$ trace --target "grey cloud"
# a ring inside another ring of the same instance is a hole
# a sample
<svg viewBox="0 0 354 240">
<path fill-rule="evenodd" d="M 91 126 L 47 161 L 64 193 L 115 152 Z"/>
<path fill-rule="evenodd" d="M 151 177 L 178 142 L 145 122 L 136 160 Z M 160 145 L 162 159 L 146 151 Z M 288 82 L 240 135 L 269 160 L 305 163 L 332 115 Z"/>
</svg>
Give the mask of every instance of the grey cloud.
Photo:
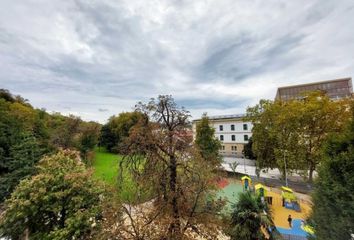
<svg viewBox="0 0 354 240">
<path fill-rule="evenodd" d="M 224 99 L 210 99 L 206 102 L 205 99 L 186 99 L 178 101 L 178 104 L 182 106 L 187 106 L 192 109 L 205 109 L 209 108 L 216 109 L 224 109 L 233 108 L 237 107 L 242 106 L 249 102 L 249 100 L 245 99 L 228 99 L 222 98 Z"/>
<path fill-rule="evenodd" d="M 150 3 L 143 0 L 99 1 L 19 1 L 5 0 L 0 3 L 0 85 L 28 98 L 36 107 L 44 107 L 50 110 L 76 113 L 88 119 L 104 121 L 111 112 L 129 111 L 138 100 L 146 100 L 159 94 L 172 94 L 180 105 L 199 113 L 208 108 L 209 114 L 241 110 L 263 98 L 273 98 L 276 86 L 354 75 L 354 61 L 351 54 L 354 50 L 354 31 L 350 25 L 354 20 L 354 4 L 351 0 L 335 1 L 305 0 L 281 2 L 277 1 L 262 2 L 237 0 L 203 1 L 176 1 L 162 0 Z"/>
</svg>

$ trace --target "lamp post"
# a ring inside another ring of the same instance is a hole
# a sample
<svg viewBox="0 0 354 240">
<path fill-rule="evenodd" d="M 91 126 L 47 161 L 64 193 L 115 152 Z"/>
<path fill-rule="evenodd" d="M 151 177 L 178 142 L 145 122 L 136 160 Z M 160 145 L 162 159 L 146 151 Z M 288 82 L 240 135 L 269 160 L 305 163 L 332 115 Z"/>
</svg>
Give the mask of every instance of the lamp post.
<svg viewBox="0 0 354 240">
<path fill-rule="evenodd" d="M 244 169 L 245 175 L 246 173 L 247 175 L 246 170 L 245 157 L 243 155 L 244 165 Z"/>
<path fill-rule="evenodd" d="M 288 187 L 287 172 L 287 165 L 286 161 L 285 152 L 287 150 L 283 150 L 283 157 L 285 169 L 285 179 L 286 187 Z"/>
<path fill-rule="evenodd" d="M 286 155 L 285 142 L 284 138 L 285 134 L 285 129 L 283 126 L 282 131 L 282 139 L 283 153 L 283 157 L 285 172 L 285 181 L 286 187 L 288 187 L 287 172 L 287 167 L 286 158 L 285 153 Z"/>
</svg>

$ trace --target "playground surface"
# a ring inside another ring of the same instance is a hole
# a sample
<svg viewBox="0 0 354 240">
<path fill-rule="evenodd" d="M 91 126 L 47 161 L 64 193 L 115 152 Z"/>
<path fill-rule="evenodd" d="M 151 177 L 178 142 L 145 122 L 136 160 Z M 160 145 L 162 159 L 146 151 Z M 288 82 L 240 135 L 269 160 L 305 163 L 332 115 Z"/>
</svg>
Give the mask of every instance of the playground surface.
<svg viewBox="0 0 354 240">
<path fill-rule="evenodd" d="M 233 180 L 225 179 L 223 179 L 217 183 L 220 189 L 217 194 L 217 198 L 227 199 L 226 200 L 226 204 L 223 211 L 225 213 L 231 213 L 233 204 L 237 203 L 238 194 L 243 191 L 243 188 L 240 182 Z"/>
<path fill-rule="evenodd" d="M 300 212 L 290 209 L 288 209 L 282 206 L 282 201 L 281 192 L 279 189 L 266 187 L 267 191 L 267 196 L 272 197 L 272 204 L 270 205 L 274 223 L 278 230 L 281 234 L 285 234 L 297 236 L 306 237 L 307 233 L 301 228 L 301 222 L 307 218 L 311 212 L 311 205 L 306 201 L 299 199 L 300 206 L 301 210 Z M 238 194 L 243 191 L 243 188 L 241 182 L 236 180 L 227 178 L 228 179 L 223 179 L 218 182 L 218 185 L 220 189 L 216 197 L 226 198 L 227 202 L 223 213 L 230 213 L 232 210 L 232 206 L 237 202 Z M 289 215 L 291 215 L 293 220 L 292 223 L 292 227 L 291 229 L 287 220 Z"/>
</svg>

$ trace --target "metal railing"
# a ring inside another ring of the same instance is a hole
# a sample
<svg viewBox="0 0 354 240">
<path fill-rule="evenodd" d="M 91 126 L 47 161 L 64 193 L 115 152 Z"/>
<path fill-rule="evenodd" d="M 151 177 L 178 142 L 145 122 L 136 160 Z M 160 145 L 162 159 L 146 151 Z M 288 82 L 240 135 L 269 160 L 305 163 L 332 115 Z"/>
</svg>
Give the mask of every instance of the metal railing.
<svg viewBox="0 0 354 240">
<path fill-rule="evenodd" d="M 284 240 L 307 240 L 307 237 L 293 235 L 285 234 L 281 234 Z"/>
</svg>

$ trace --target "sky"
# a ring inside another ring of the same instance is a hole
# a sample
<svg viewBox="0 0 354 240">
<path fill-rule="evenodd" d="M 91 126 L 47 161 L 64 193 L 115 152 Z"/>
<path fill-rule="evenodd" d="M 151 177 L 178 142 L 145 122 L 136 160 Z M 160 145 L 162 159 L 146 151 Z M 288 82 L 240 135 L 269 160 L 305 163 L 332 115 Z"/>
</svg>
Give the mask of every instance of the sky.
<svg viewBox="0 0 354 240">
<path fill-rule="evenodd" d="M 151 98 L 163 94 L 172 95 L 177 103 L 191 112 L 193 118 L 199 118 L 204 111 L 211 115 L 245 113 L 247 106 L 255 105 L 261 99 L 274 99 L 277 87 L 354 76 L 354 0 L 348 0 L 201 0 L 21 0 L 0 0 L 0 86 L 24 97 L 35 107 L 63 113 L 81 116 L 84 120 L 94 120 L 103 123 L 112 115 L 131 110 L 138 101 L 146 102 Z"/>
</svg>

